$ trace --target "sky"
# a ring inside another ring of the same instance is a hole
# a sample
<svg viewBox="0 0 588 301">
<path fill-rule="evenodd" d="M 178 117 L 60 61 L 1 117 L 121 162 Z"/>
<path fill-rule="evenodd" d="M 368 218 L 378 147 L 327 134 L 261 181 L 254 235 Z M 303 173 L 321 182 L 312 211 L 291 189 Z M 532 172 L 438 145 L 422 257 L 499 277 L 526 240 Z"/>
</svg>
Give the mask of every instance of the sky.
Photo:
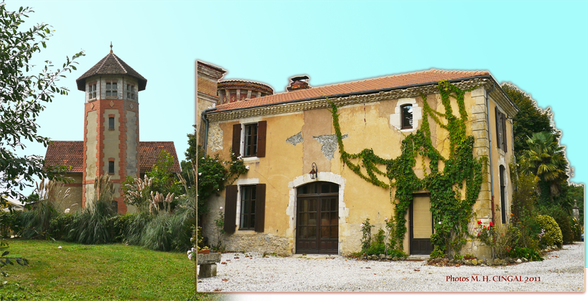
<svg viewBox="0 0 588 301">
<path fill-rule="evenodd" d="M 510 82 L 529 94 L 543 110 L 549 108 L 554 115 L 555 127 L 563 132 L 561 143 L 566 146 L 567 157 L 574 169 L 573 183 L 586 183 L 588 162 L 586 131 L 588 127 L 588 96 L 585 92 L 588 77 L 588 1 L 278 1 L 30 1 L 7 0 L 7 8 L 14 11 L 20 6 L 31 6 L 35 10 L 25 24 L 27 28 L 41 22 L 53 25 L 54 34 L 43 51 L 34 57 L 41 62 L 48 59 L 59 66 L 76 52 L 84 50 L 86 55 L 78 60 L 77 70 L 58 83 L 70 89 L 69 95 L 56 97 L 39 118 L 40 134 L 55 140 L 83 140 L 83 113 L 84 93 L 77 90 L 75 80 L 109 53 L 111 41 L 114 53 L 148 80 L 146 88 L 140 95 L 140 141 L 173 141 L 181 161 L 188 146 L 186 135 L 191 132 L 194 121 L 195 61 L 200 60 L 219 66 L 228 71 L 223 79 L 246 79 L 270 84 L 276 93 L 284 91 L 290 76 L 302 74 L 309 75 L 311 87 L 429 69 L 472 70 L 488 70 L 499 83 Z M 44 156 L 46 148 L 28 143 L 24 153 Z M 257 300 L 272 300 L 271 295 L 245 295 L 242 300 L 255 296 Z"/>
</svg>

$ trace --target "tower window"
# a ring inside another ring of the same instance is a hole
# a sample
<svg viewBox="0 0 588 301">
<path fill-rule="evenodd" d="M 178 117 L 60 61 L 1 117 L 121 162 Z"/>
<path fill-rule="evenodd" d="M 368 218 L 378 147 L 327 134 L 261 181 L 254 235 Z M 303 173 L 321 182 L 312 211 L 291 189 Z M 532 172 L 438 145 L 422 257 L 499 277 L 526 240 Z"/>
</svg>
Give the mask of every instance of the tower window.
<svg viewBox="0 0 588 301">
<path fill-rule="evenodd" d="M 114 117 L 109 117 L 109 130 L 114 130 L 115 126 L 115 122 Z"/>
<path fill-rule="evenodd" d="M 113 82 L 106 82 L 106 95 L 107 97 L 110 96 L 116 97 L 117 95 L 117 82 L 115 81 Z"/>
<path fill-rule="evenodd" d="M 115 164 L 114 159 L 109 159 L 108 166 L 108 173 L 110 174 L 114 174 L 115 172 Z"/>
<path fill-rule="evenodd" d="M 127 99 L 136 99 L 135 96 L 136 96 L 135 91 L 135 86 L 133 85 L 128 84 L 127 83 L 126 88 Z"/>
<path fill-rule="evenodd" d="M 96 86 L 97 88 L 96 82 L 89 84 L 88 95 L 90 100 L 91 99 L 95 99 L 96 97 L 96 90 L 97 92 Z"/>
</svg>

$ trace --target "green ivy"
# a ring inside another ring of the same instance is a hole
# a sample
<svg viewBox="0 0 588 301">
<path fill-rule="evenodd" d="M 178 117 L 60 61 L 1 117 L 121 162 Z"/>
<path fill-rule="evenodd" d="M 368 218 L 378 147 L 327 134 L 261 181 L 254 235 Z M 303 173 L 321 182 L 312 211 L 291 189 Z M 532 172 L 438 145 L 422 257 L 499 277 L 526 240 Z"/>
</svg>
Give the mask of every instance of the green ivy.
<svg viewBox="0 0 588 301">
<path fill-rule="evenodd" d="M 487 157 L 476 159 L 473 154 L 474 137 L 466 135 L 467 114 L 464 102 L 465 93 L 472 90 L 461 90 L 445 80 L 436 85 L 439 91 L 444 109 L 443 113 L 434 110 L 428 105 L 426 95 L 422 95 L 424 106 L 421 129 L 405 137 L 401 145 L 402 154 L 394 159 L 385 159 L 375 154 L 372 149 L 365 149 L 355 155 L 346 152 L 343 144 L 336 104 L 330 101 L 334 127 L 337 138 L 341 161 L 361 178 L 374 185 L 387 189 L 395 187 L 394 201 L 396 199 L 395 216 L 397 228 L 395 233 L 399 249 L 403 248 L 402 241 L 407 230 L 405 216 L 413 199 L 413 192 L 425 189 L 431 193 L 431 211 L 433 216 L 435 232 L 431 237 L 432 243 L 440 254 L 446 254 L 451 250 L 457 253 L 466 242 L 468 235 L 467 225 L 472 215 L 472 206 L 476 201 L 480 191 L 482 182 L 482 170 L 487 170 Z M 450 149 L 449 158 L 444 158 L 432 144 L 430 127 L 428 117 L 432 118 L 440 127 L 448 131 Z M 417 156 L 423 157 L 423 170 L 425 174 L 424 179 L 419 179 L 414 172 Z M 454 115 L 451 105 L 452 98 L 457 101 L 459 116 Z M 428 158 L 430 173 L 426 173 L 424 158 Z M 377 176 L 385 176 L 388 180 L 387 184 Z M 461 198 L 461 192 L 465 185 L 465 199 Z M 443 170 L 439 170 L 439 162 L 444 162 Z M 382 172 L 381 167 L 385 167 L 386 171 Z"/>
</svg>

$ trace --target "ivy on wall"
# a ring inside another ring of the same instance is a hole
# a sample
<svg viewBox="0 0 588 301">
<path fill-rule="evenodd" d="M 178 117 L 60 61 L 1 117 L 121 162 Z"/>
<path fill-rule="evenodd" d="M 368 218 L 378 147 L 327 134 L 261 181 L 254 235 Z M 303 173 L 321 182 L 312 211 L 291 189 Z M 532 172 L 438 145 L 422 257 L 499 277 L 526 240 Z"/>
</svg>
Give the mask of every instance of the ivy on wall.
<svg viewBox="0 0 588 301">
<path fill-rule="evenodd" d="M 336 104 L 330 101 L 334 127 L 337 138 L 341 161 L 361 178 L 374 185 L 387 189 L 395 188 L 394 198 L 396 202 L 395 211 L 397 249 L 403 249 L 403 239 L 406 232 L 406 215 L 413 199 L 413 193 L 420 190 L 430 191 L 431 209 L 434 225 L 434 233 L 431 237 L 431 241 L 435 248 L 431 255 L 435 257 L 443 256 L 448 252 L 458 253 L 469 235 L 467 226 L 472 214 L 472 207 L 478 197 L 482 182 L 482 170 L 487 170 L 487 156 L 477 159 L 473 157 L 474 137 L 466 135 L 466 123 L 468 119 L 463 97 L 468 90 L 461 90 L 445 80 L 437 84 L 444 110 L 443 114 L 431 108 L 428 104 L 426 95 L 421 95 L 424 105 L 422 126 L 416 132 L 406 136 L 401 145 L 401 155 L 394 159 L 385 159 L 375 154 L 372 149 L 365 149 L 355 155 L 345 152 Z M 429 117 L 448 132 L 450 150 L 449 155 L 446 159 L 432 144 Z M 414 171 L 418 156 L 422 157 L 423 179 L 418 178 Z M 451 105 L 451 98 L 457 101 L 459 116 L 454 115 Z M 427 173 L 425 157 L 428 158 L 429 173 Z M 388 178 L 388 183 L 382 181 L 381 177 Z M 461 196 L 465 185 L 465 197 Z M 439 170 L 441 161 L 443 170 Z M 386 171 L 381 171 L 384 166 Z"/>
</svg>

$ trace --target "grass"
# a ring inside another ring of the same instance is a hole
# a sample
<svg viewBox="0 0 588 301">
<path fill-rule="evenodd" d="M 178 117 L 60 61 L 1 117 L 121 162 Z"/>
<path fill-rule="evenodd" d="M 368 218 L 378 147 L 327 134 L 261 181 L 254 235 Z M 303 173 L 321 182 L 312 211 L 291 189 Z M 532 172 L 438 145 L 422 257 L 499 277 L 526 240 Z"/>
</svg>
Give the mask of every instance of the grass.
<svg viewBox="0 0 588 301">
<path fill-rule="evenodd" d="M 83 245 L 60 241 L 14 240 L 7 240 L 9 244 L 10 257 L 25 257 L 29 262 L 28 266 L 8 266 L 3 269 L 11 275 L 0 280 L 9 282 L 4 286 L 0 281 L 0 299 L 6 300 L 26 298 L 28 300 L 160 300 L 211 300 L 219 298 L 213 296 L 199 295 L 195 296 L 195 266 L 193 261 L 189 261 L 184 253 L 150 251 L 137 246 L 127 246 L 123 244 Z"/>
</svg>

